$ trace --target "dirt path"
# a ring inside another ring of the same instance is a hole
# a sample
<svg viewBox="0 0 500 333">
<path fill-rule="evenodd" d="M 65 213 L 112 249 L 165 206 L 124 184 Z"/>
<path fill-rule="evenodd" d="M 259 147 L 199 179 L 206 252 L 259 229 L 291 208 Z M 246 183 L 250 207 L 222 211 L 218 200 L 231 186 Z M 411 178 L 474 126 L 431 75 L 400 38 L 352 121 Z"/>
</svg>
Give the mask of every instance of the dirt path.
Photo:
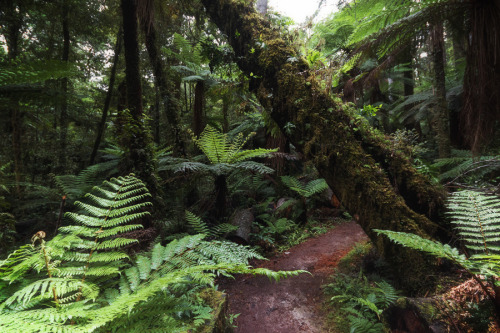
<svg viewBox="0 0 500 333">
<path fill-rule="evenodd" d="M 288 251 L 267 261 L 259 263 L 257 267 L 264 267 L 276 270 L 292 270 L 301 269 L 309 271 L 312 275 L 304 274 L 284 280 L 278 283 L 270 282 L 266 277 L 240 277 L 235 280 L 225 282 L 219 286 L 229 294 L 229 313 L 241 313 L 236 322 L 237 326 L 236 333 L 292 333 L 299 332 L 312 333 L 329 332 L 323 326 L 323 315 L 321 311 L 321 286 L 331 274 L 340 259 L 357 243 L 368 239 L 362 229 L 355 223 L 349 222 L 340 225 L 326 233 L 292 248 Z"/>
</svg>

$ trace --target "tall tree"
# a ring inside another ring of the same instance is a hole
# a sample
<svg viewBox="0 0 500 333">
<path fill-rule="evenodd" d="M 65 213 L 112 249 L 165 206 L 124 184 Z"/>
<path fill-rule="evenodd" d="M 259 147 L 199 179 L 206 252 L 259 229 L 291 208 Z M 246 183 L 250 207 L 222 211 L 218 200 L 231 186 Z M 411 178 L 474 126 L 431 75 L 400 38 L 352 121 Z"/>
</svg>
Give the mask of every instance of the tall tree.
<svg viewBox="0 0 500 333">
<path fill-rule="evenodd" d="M 401 152 L 393 151 L 387 139 L 359 120 L 353 119 L 346 106 L 340 105 L 327 96 L 309 70 L 308 64 L 297 56 L 297 51 L 251 7 L 239 1 L 229 0 L 202 0 L 210 17 L 227 36 L 238 58 L 238 65 L 248 75 L 252 74 L 253 86 L 262 105 L 271 111 L 271 116 L 282 129 L 290 122 L 295 125 L 295 129 L 287 134 L 290 141 L 308 159 L 313 161 L 319 172 L 350 212 L 357 215 L 360 223 L 381 253 L 389 259 L 397 269 L 400 281 L 408 290 L 422 288 L 422 276 L 431 271 L 432 267 L 427 258 L 418 253 L 397 246 L 377 236 L 372 229 L 376 228 L 406 231 L 429 237 L 438 236 L 439 226 L 429 218 L 436 218 L 436 213 L 443 206 L 444 194 L 442 189 L 434 186 L 412 166 L 408 158 Z"/>
<path fill-rule="evenodd" d="M 500 121 L 500 37 L 500 0 L 477 0 L 472 2 L 470 13 L 469 31 L 467 41 L 466 68 L 464 82 L 464 88 L 463 127 L 467 135 L 468 142 L 475 153 L 479 152 L 481 148 L 495 137 L 495 127 Z"/>
<path fill-rule="evenodd" d="M 68 117 L 68 89 L 69 79 L 66 77 L 61 79 L 61 87 L 62 99 L 60 107 L 60 121 L 59 119 L 60 130 L 59 141 L 60 145 L 58 166 L 60 170 L 64 170 L 66 163 L 67 145 Z M 69 60 L 70 44 L 69 17 L 69 0 L 62 0 L 62 25 L 63 47 L 61 60 L 67 64 Z"/>
<path fill-rule="evenodd" d="M 142 29 L 145 36 L 145 41 L 150 63 L 152 67 L 156 85 L 158 89 L 163 106 L 171 131 L 174 144 L 173 151 L 175 155 L 184 154 L 184 144 L 181 137 L 181 131 L 179 117 L 180 110 L 177 103 L 177 99 L 173 96 L 172 89 L 173 84 L 169 84 L 167 80 L 167 76 L 165 72 L 165 66 L 157 46 L 157 34 L 154 20 L 155 17 L 153 4 L 146 5 L 149 1 L 143 1 L 141 7 L 142 5 L 141 15 Z"/>
<path fill-rule="evenodd" d="M 111 70 L 109 81 L 108 89 L 103 107 L 102 114 L 98 129 L 97 135 L 90 158 L 90 165 L 94 164 L 95 159 L 103 136 L 106 128 L 107 118 L 110 105 L 113 94 L 114 86 L 120 53 L 121 53 L 123 37 L 122 34 L 122 27 L 120 27 L 117 37 L 115 46 L 113 64 Z"/>
<path fill-rule="evenodd" d="M 123 20 L 124 53 L 126 68 L 126 82 L 127 112 L 123 112 L 121 116 L 126 128 L 121 134 L 125 137 L 121 138 L 125 151 L 124 162 L 121 167 L 126 173 L 133 172 L 148 185 L 155 195 L 158 191 L 158 186 L 155 175 L 155 166 L 153 160 L 153 152 L 152 141 L 147 128 L 143 111 L 141 79 L 139 67 L 140 62 L 139 53 L 137 4 L 136 0 L 121 0 L 121 5 Z"/>
<path fill-rule="evenodd" d="M 8 51 L 8 58 L 10 61 L 14 61 L 18 58 L 20 50 L 21 35 L 24 22 L 24 10 L 21 6 L 21 3 L 17 1 L 10 1 L 2 4 L 2 21 L 4 21 L 6 26 L 6 32 L 4 35 L 6 39 Z M 23 166 L 22 151 L 22 139 L 23 125 L 22 127 L 23 112 L 19 107 L 19 103 L 18 98 L 14 96 L 9 113 L 10 111 L 10 126 L 6 126 L 9 131 L 10 130 L 14 165 L 14 171 L 16 182 L 16 188 L 19 195 L 20 190 L 20 183 L 22 180 L 24 168 Z"/>
<path fill-rule="evenodd" d="M 433 109 L 431 122 L 432 122 L 437 138 L 438 149 L 440 158 L 445 158 L 449 157 L 451 152 L 449 122 L 449 113 L 446 98 L 445 62 L 445 54 L 444 31 L 442 23 L 435 23 L 431 29 L 431 39 L 432 51 L 434 86 L 434 93 L 437 99 L 437 103 Z"/>
</svg>

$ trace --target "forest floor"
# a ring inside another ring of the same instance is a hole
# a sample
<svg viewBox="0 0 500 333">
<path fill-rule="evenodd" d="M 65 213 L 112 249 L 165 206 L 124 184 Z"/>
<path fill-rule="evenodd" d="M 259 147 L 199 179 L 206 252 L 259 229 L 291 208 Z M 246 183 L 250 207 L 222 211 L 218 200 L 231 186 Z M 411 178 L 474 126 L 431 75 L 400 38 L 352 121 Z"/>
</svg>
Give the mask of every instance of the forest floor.
<svg viewBox="0 0 500 333">
<path fill-rule="evenodd" d="M 236 326 L 235 333 L 289 333 L 302 332 L 313 333 L 332 332 L 331 328 L 325 327 L 326 314 L 322 309 L 323 300 L 321 286 L 327 282 L 341 258 L 347 254 L 358 242 L 367 242 L 368 238 L 360 226 L 353 222 L 347 222 L 339 225 L 324 234 L 306 241 L 266 261 L 261 261 L 254 263 L 254 267 L 262 267 L 277 270 L 307 270 L 311 274 L 304 274 L 283 280 L 278 283 L 271 281 L 265 277 L 239 276 L 234 280 L 224 280 L 220 285 L 220 290 L 224 290 L 228 294 L 230 314 L 240 314 L 235 321 Z"/>
</svg>

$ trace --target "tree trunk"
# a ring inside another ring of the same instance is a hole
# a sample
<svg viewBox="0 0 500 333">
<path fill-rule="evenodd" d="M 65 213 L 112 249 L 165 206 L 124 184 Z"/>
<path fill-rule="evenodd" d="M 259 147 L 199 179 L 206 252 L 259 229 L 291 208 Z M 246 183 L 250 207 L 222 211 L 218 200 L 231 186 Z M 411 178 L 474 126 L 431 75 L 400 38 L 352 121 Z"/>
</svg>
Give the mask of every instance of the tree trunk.
<svg viewBox="0 0 500 333">
<path fill-rule="evenodd" d="M 351 213 L 359 215 L 359 222 L 380 252 L 394 265 L 401 286 L 410 291 L 422 290 L 432 283 L 431 277 L 424 278 L 427 274 L 431 275 L 435 267 L 431 264 L 433 260 L 418 252 L 395 245 L 372 231 L 376 228 L 410 232 L 429 238 L 438 235 L 439 226 L 428 218 L 436 216 L 443 206 L 445 195 L 443 189 L 434 186 L 412 166 L 410 160 L 400 152 L 394 151 L 388 139 L 378 132 L 352 117 L 352 110 L 329 97 L 310 73 L 304 60 L 288 61 L 291 57 L 301 60 L 295 49 L 291 46 L 249 6 L 239 1 L 229 0 L 201 0 L 212 20 L 227 36 L 237 56 L 238 65 L 248 76 L 252 72 L 251 82 L 262 105 L 271 112 L 271 116 L 282 129 L 289 121 L 296 126 L 288 136 L 291 143 L 309 160 L 313 161 L 320 174 Z"/>
<path fill-rule="evenodd" d="M 218 219 L 224 218 L 227 206 L 227 201 L 228 191 L 227 184 L 226 175 L 217 175 L 214 184 L 215 188 L 215 214 Z"/>
<path fill-rule="evenodd" d="M 124 173 L 134 172 L 140 179 L 144 181 L 154 196 L 158 191 L 158 184 L 155 175 L 155 167 L 153 163 L 153 150 L 151 138 L 145 124 L 143 111 L 142 96 L 141 79 L 139 67 L 139 50 L 137 28 L 137 9 L 135 0 L 121 0 L 121 4 L 123 19 L 124 52 L 126 65 L 126 90 L 128 110 L 128 114 L 123 115 L 126 120 L 126 129 L 123 133 L 122 144 L 125 151 L 125 155 L 124 160 L 121 166 Z"/>
<path fill-rule="evenodd" d="M 59 155 L 58 167 L 61 172 L 65 170 L 67 157 L 67 145 L 68 117 L 67 110 L 68 112 L 68 89 L 69 79 L 66 77 L 61 79 L 61 87 L 62 97 L 60 115 L 59 150 L 60 148 Z M 67 63 L 69 60 L 70 43 L 69 20 L 69 9 L 68 0 L 63 0 L 62 7 L 62 26 L 63 40 L 62 61 Z"/>
<path fill-rule="evenodd" d="M 19 98 L 14 95 L 12 103 L 12 109 L 10 109 L 10 126 L 8 126 L 8 130 L 10 131 L 14 166 L 14 174 L 16 182 L 16 191 L 17 195 L 20 195 L 21 189 L 20 184 L 23 180 L 23 171 L 24 171 L 22 155 L 22 130 L 23 132 L 22 120 L 24 113 L 19 106 Z M 6 14 L 8 18 L 6 29 L 7 33 L 5 34 L 8 50 L 8 59 L 13 60 L 17 59 L 19 52 L 19 45 L 21 34 L 21 29 L 23 25 L 23 13 L 21 9 L 17 4 L 17 1 L 12 1 L 7 5 Z"/>
<path fill-rule="evenodd" d="M 498 35 L 500 30 L 500 0 L 479 0 L 473 2 L 470 19 L 470 30 L 467 39 L 466 67 L 464 81 L 464 105 L 461 115 L 463 127 L 466 134 L 468 143 L 473 151 L 477 153 L 487 144 L 495 138 L 495 126 L 500 120 L 500 44 Z"/>
<path fill-rule="evenodd" d="M 148 54 L 155 78 L 155 83 L 158 88 L 167 118 L 171 128 L 174 145 L 173 154 L 176 156 L 184 153 L 184 144 L 181 138 L 181 133 L 179 117 L 179 107 L 177 104 L 172 92 L 173 88 L 169 86 L 164 70 L 164 65 L 156 44 L 156 30 L 153 22 L 143 22 L 142 27 L 145 37 Z"/>
<path fill-rule="evenodd" d="M 193 131 L 196 137 L 199 137 L 203 130 L 204 126 L 203 114 L 205 90 L 204 85 L 204 81 L 200 80 L 196 82 L 195 88 L 195 92 L 193 112 Z"/>
<path fill-rule="evenodd" d="M 437 23 L 432 27 L 431 34 L 433 65 L 434 85 L 434 93 L 437 99 L 437 105 L 433 108 L 431 124 L 432 123 L 437 140 L 439 155 L 440 158 L 446 158 L 450 156 L 451 151 L 449 121 L 449 112 L 447 107 L 445 79 L 445 64 L 444 31 L 442 23 Z"/>
<path fill-rule="evenodd" d="M 117 37 L 114 54 L 113 64 L 111 70 L 108 90 L 106 96 L 102 114 L 98 129 L 97 136 L 93 148 L 90 159 L 90 165 L 93 165 L 103 136 L 106 129 L 106 125 L 107 117 L 113 93 L 114 85 L 116 76 L 116 72 L 118 64 L 119 56 L 121 52 L 122 44 L 122 28 L 120 27 Z"/>
</svg>

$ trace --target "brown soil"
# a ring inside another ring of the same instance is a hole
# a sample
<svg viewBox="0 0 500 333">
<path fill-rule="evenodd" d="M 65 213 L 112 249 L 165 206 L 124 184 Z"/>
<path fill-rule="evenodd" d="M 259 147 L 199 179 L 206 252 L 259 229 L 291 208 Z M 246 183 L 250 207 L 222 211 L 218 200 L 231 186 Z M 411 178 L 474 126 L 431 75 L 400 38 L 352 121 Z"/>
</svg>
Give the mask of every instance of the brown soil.
<svg viewBox="0 0 500 333">
<path fill-rule="evenodd" d="M 369 240 L 361 227 L 353 222 L 348 222 L 340 225 L 320 236 L 309 240 L 267 261 L 258 262 L 253 266 L 269 268 L 275 270 L 308 270 L 312 275 L 304 274 L 283 280 L 278 283 L 269 281 L 266 277 L 238 276 L 235 280 L 224 281 L 220 286 L 229 296 L 229 312 L 233 314 L 241 313 L 235 321 L 237 327 L 235 333 L 286 333 L 305 332 L 309 333 L 332 332 L 324 326 L 324 319 L 325 315 L 321 310 L 322 296 L 321 287 L 327 280 L 342 257 L 349 252 L 356 243 Z"/>
</svg>

